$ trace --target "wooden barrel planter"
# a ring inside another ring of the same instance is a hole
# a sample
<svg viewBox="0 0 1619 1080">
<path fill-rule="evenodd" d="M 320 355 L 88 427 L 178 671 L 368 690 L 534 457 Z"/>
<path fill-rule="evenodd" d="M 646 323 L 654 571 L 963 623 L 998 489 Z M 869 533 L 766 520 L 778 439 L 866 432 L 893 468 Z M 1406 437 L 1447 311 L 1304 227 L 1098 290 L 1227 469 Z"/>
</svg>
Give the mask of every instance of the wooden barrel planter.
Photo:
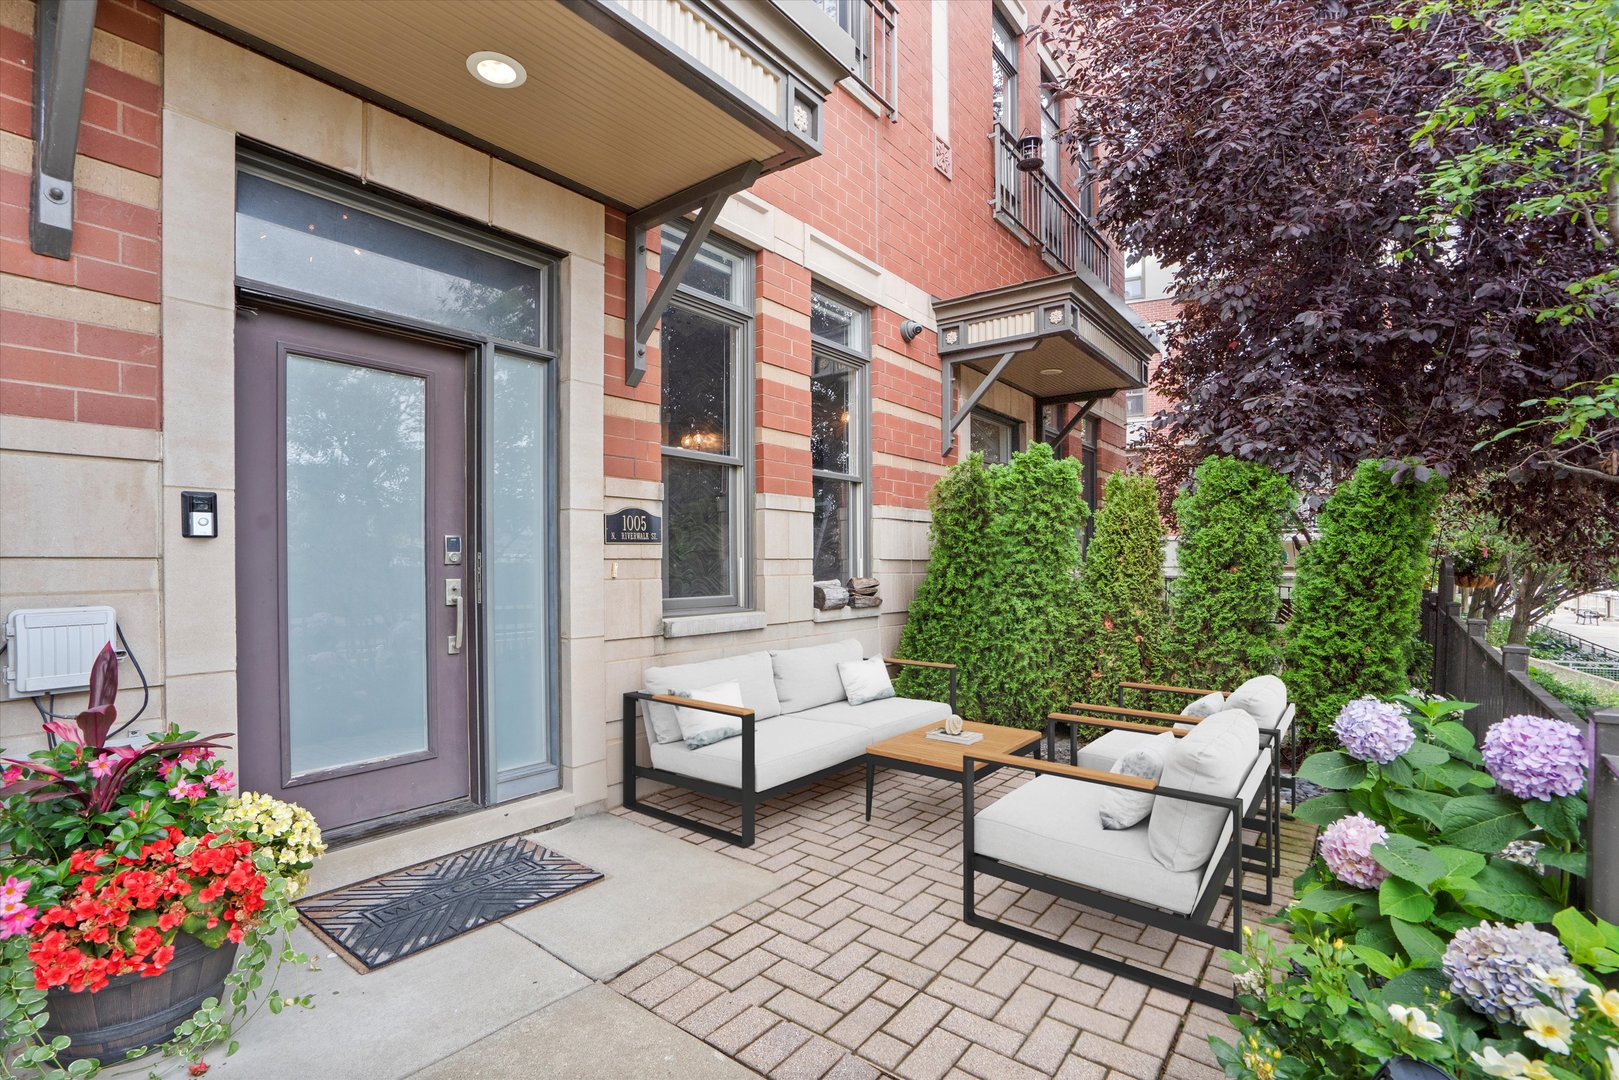
<svg viewBox="0 0 1619 1080">
<path fill-rule="evenodd" d="M 206 998 L 222 996 L 225 978 L 233 968 L 238 946 L 229 942 L 213 950 L 191 935 L 181 933 L 175 939 L 175 956 L 162 974 L 148 978 L 132 972 L 112 978 L 99 992 L 71 992 L 61 987 L 48 991 L 49 1020 L 39 1033 L 47 1041 L 59 1035 L 69 1035 L 72 1044 L 58 1055 L 64 1064 L 91 1056 L 111 1065 L 129 1050 L 166 1041 L 180 1024 L 194 1014 Z"/>
</svg>

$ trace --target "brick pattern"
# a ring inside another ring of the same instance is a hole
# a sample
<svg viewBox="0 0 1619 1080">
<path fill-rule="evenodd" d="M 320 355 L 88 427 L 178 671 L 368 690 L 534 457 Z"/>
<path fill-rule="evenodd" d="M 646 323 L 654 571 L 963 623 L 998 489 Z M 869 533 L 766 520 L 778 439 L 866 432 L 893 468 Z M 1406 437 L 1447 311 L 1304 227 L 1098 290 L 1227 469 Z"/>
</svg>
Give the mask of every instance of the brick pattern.
<svg viewBox="0 0 1619 1080">
<path fill-rule="evenodd" d="M 79 141 L 72 259 L 65 261 L 34 255 L 27 239 L 32 146 L 33 4 L 9 5 L 0 26 L 0 140 L 7 140 L 6 166 L 0 169 L 0 256 L 7 274 L 45 284 L 43 288 L 26 290 L 35 310 L 13 304 L 9 295 L 0 328 L 0 413 L 146 428 L 160 427 L 161 351 L 154 306 L 160 301 L 160 217 L 155 198 L 144 203 L 119 196 L 130 188 L 156 189 L 156 184 L 120 184 L 120 176 L 157 178 L 161 171 L 161 13 L 143 0 L 108 0 L 98 6 Z M 96 308 L 118 320 L 115 325 L 86 316 L 80 297 L 92 293 L 134 302 Z"/>
<path fill-rule="evenodd" d="M 1094 1080 L 1215 1080 L 1219 1075 L 1206 1036 L 1233 1031 L 1221 1012 L 972 927 L 961 922 L 960 785 L 895 771 L 879 771 L 873 820 L 864 821 L 864 786 L 855 771 L 766 806 L 754 848 L 742 849 L 637 814 L 626 817 L 773 872 L 781 884 L 773 893 L 641 962 L 610 983 L 616 990 L 749 1067 L 772 1078 L 864 1078 L 1018 1080 L 1040 1076 Z M 1229 977 L 1209 947 L 1004 883 L 982 883 L 976 902 L 982 911 L 1077 945 L 1216 986 L 1229 986 Z M 664 793 L 648 801 L 734 829 L 734 809 L 693 793 Z M 1304 868 L 1312 835 L 1306 826 L 1290 822 L 1284 827 L 1284 883 Z M 1027 774 L 1002 773 L 974 789 L 982 806 L 1027 780 Z"/>
</svg>

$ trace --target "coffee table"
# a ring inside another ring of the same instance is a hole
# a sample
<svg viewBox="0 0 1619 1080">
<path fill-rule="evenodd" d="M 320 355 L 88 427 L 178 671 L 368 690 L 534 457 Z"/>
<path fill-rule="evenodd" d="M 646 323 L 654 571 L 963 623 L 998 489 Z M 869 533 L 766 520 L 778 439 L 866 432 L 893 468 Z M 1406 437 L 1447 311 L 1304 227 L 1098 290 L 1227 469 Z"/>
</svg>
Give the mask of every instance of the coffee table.
<svg viewBox="0 0 1619 1080">
<path fill-rule="evenodd" d="M 946 780 L 963 781 L 964 760 L 967 755 L 980 753 L 1021 754 L 1037 749 L 1043 734 L 1039 731 L 966 721 L 962 729 L 983 734 L 983 739 L 969 745 L 927 738 L 926 733 L 943 727 L 942 721 L 935 721 L 921 728 L 869 745 L 866 756 L 866 821 L 871 820 L 876 769 L 880 766 Z M 986 776 L 1001 767 L 998 763 L 982 762 L 975 769 L 975 778 Z"/>
</svg>

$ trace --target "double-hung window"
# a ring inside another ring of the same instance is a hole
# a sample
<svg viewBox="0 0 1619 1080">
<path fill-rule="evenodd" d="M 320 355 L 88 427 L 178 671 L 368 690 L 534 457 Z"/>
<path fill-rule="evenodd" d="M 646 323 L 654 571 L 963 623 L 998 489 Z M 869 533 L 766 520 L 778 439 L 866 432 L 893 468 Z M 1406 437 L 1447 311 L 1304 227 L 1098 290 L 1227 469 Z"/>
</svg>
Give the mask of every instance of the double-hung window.
<svg viewBox="0 0 1619 1080">
<path fill-rule="evenodd" d="M 744 254 L 710 240 L 692 261 L 661 321 L 661 414 L 665 528 L 663 569 L 666 611 L 725 610 L 747 606 L 751 574 L 748 569 L 752 442 L 752 260 Z M 663 227 L 663 254 L 666 268 L 685 233 L 680 226 Z"/>
<path fill-rule="evenodd" d="M 817 285 L 812 292 L 811 329 L 813 356 L 811 379 L 811 439 L 813 511 L 813 569 L 815 580 L 846 580 L 866 574 L 870 427 L 869 369 L 870 361 L 869 309 Z"/>
<path fill-rule="evenodd" d="M 1044 170 L 1049 178 L 1060 183 L 1062 150 L 1061 143 L 1061 105 L 1055 94 L 1055 79 L 1042 63 L 1041 70 L 1042 83 L 1040 91 L 1042 141 L 1045 147 Z"/>
<path fill-rule="evenodd" d="M 993 117 L 1000 126 L 1015 134 L 1017 130 L 1017 58 L 1018 36 L 997 11 L 992 18 L 993 59 L 992 64 Z"/>
</svg>

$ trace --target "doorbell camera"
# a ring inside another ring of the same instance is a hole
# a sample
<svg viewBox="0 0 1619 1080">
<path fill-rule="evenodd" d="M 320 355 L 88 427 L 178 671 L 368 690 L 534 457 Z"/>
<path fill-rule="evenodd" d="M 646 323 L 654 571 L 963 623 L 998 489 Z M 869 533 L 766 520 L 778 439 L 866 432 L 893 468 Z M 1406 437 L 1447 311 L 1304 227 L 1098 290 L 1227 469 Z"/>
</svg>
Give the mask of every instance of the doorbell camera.
<svg viewBox="0 0 1619 1080">
<path fill-rule="evenodd" d="M 182 536 L 189 538 L 216 538 L 218 534 L 217 494 L 213 492 L 181 491 L 182 511 Z"/>
</svg>

